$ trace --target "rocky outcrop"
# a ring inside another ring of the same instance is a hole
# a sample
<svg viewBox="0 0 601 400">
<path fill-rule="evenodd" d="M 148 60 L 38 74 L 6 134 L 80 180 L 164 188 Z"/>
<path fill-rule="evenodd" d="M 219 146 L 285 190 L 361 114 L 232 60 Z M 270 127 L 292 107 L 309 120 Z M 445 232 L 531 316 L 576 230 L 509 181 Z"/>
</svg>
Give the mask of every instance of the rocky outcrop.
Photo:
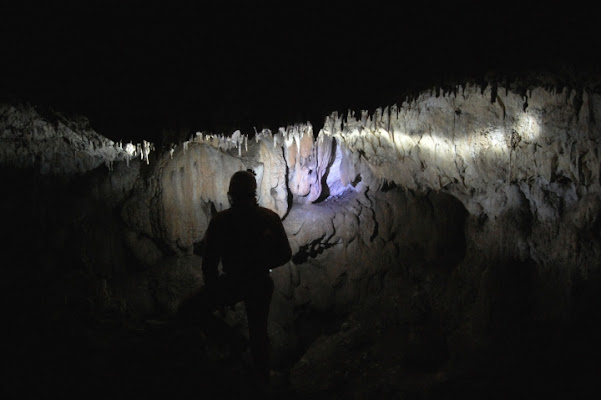
<svg viewBox="0 0 601 400">
<path fill-rule="evenodd" d="M 91 127 L 86 117 L 80 116 L 65 116 L 57 112 L 44 111 L 40 113 L 37 109 L 29 105 L 21 104 L 17 105 L 3 105 L 0 109 L 0 116 L 2 123 L 2 130 L 0 134 L 0 165 L 9 167 L 28 168 L 32 167 L 43 174 L 70 176 L 84 173 L 93 170 L 103 163 L 111 170 L 114 162 L 124 161 L 128 163 L 133 158 L 138 157 L 148 162 L 148 156 L 152 149 L 152 144 L 146 141 L 136 145 L 129 143 L 124 146 L 96 133 Z"/>
</svg>

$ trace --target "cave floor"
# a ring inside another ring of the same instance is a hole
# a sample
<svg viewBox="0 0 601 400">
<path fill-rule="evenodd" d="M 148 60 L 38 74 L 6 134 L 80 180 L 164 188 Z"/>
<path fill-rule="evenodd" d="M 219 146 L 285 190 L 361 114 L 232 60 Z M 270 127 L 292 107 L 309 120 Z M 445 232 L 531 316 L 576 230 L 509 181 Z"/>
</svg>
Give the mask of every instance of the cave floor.
<svg viewBox="0 0 601 400">
<path fill-rule="evenodd" d="M 106 399 L 125 398 L 185 398 L 189 396 L 215 398 L 251 399 L 256 397 L 297 399 L 312 398 L 335 398 L 342 396 L 352 398 L 366 398 L 368 393 L 374 390 L 373 382 L 378 378 L 382 381 L 387 377 L 374 377 L 383 370 L 378 368 L 362 371 L 363 388 L 358 389 L 358 381 L 347 387 L 355 393 L 348 393 L 340 377 L 334 378 L 332 387 L 316 389 L 315 382 L 302 382 L 303 376 L 294 376 L 294 370 L 271 371 L 269 387 L 259 387 L 253 382 L 248 349 L 239 351 L 226 344 L 208 343 L 202 331 L 196 328 L 178 329 L 163 321 L 147 321 L 136 326 L 126 326 L 116 321 L 105 321 L 105 323 L 75 335 L 54 337 L 51 343 L 44 343 L 45 349 L 31 355 L 33 347 L 13 368 L 17 375 L 7 387 L 8 398 L 33 398 L 50 394 L 66 398 Z M 404 392 L 417 391 L 441 382 L 441 377 L 433 373 L 412 376 L 412 381 L 398 382 Z M 397 398 L 394 387 L 376 387 L 378 398 Z M 357 359 L 361 359 L 362 355 L 356 354 Z"/>
<path fill-rule="evenodd" d="M 189 396 L 213 398 L 281 398 L 294 399 L 317 398 L 401 398 L 405 399 L 506 398 L 585 398 L 591 388 L 599 389 L 594 369 L 583 375 L 571 376 L 569 384 L 559 371 L 543 371 L 545 366 L 541 365 L 535 370 L 532 362 L 514 363 L 511 373 L 500 373 L 492 363 L 480 370 L 461 371 L 445 366 L 431 370 L 401 368 L 402 360 L 394 358 L 399 332 L 390 329 L 388 334 L 366 337 L 366 333 L 337 335 L 317 340 L 308 357 L 314 360 L 313 371 L 305 371 L 297 365 L 280 371 L 272 371 L 269 388 L 259 388 L 252 382 L 249 351 L 228 343 L 208 339 L 199 327 L 174 325 L 171 321 L 148 320 L 135 323 L 110 319 L 97 322 L 92 326 L 54 326 L 44 341 L 37 341 L 34 334 L 12 349 L 13 361 L 10 366 L 12 373 L 3 389 L 9 395 L 2 398 L 36 398 L 50 394 L 66 398 L 185 398 Z M 344 351 L 332 351 L 332 342 L 345 341 Z M 566 365 L 565 371 L 573 367 Z"/>
</svg>

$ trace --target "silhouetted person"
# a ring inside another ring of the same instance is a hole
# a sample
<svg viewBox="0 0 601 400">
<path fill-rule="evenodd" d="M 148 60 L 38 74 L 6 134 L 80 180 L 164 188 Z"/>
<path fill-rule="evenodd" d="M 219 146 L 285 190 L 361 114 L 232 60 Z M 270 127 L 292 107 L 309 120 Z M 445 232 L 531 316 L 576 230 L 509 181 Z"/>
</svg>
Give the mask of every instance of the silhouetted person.
<svg viewBox="0 0 601 400">
<path fill-rule="evenodd" d="M 205 237 L 203 262 L 202 267 L 205 283 L 196 304 L 202 303 L 201 308 L 207 307 L 211 310 L 243 301 L 245 305 L 249 329 L 250 345 L 256 376 L 262 383 L 266 383 L 269 376 L 269 341 L 267 328 L 268 314 L 274 286 L 269 271 L 291 260 L 291 249 L 280 218 L 276 213 L 266 208 L 258 206 L 256 199 L 256 180 L 253 172 L 239 171 L 231 177 L 228 194 L 231 207 L 214 215 L 209 224 Z M 219 276 L 218 265 L 221 260 L 223 273 Z"/>
</svg>

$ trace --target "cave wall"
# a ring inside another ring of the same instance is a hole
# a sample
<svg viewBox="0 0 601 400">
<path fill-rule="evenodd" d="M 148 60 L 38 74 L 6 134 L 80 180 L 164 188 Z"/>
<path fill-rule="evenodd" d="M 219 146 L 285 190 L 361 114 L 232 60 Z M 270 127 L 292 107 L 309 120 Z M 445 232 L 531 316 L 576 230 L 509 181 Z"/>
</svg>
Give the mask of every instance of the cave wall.
<svg viewBox="0 0 601 400">
<path fill-rule="evenodd" d="M 37 208 L 74 204 L 53 218 L 60 221 L 78 217 L 94 222 L 63 229 L 65 248 L 73 253 L 73 269 L 90 281 L 89 302 L 138 316 L 174 312 L 180 301 L 202 283 L 198 251 L 211 214 L 228 207 L 226 192 L 230 176 L 237 170 L 251 168 L 257 173 L 259 203 L 276 211 L 283 219 L 294 254 L 292 261 L 272 273 L 276 286 L 270 324 L 277 359 L 284 361 L 297 346 L 311 344 L 298 322 L 308 314 L 341 316 L 364 299 L 401 286 L 408 296 L 419 296 L 440 335 L 445 337 L 450 357 L 465 357 L 499 336 L 512 337 L 538 326 L 566 326 L 577 321 L 601 319 L 589 303 L 600 283 L 600 126 L 601 97 L 593 91 L 536 87 L 526 92 L 488 86 L 466 85 L 444 93 L 426 92 L 400 105 L 344 117 L 333 112 L 316 135 L 310 123 L 281 128 L 275 133 L 265 130 L 249 138 L 237 132 L 230 137 L 197 134 L 184 143 L 155 151 L 149 143 L 127 148 L 89 132 L 84 122 L 54 122 L 26 107 L 2 107 L 2 166 L 28 171 L 41 182 L 61 175 L 61 195 L 52 192 L 53 183 L 34 190 L 22 183 Z M 44 239 L 58 225 L 44 212 L 28 216 L 31 230 L 41 219 L 47 228 L 32 240 L 44 243 L 39 250 L 62 258 Z M 52 274 L 61 268 L 59 261 L 38 274 Z M 229 317 L 238 324 L 244 318 L 239 309 Z M 37 196 L 55 199 L 46 205 Z M 77 197 L 69 196 L 69 190 L 76 187 Z M 4 203 L 14 205 L 9 195 Z"/>
</svg>

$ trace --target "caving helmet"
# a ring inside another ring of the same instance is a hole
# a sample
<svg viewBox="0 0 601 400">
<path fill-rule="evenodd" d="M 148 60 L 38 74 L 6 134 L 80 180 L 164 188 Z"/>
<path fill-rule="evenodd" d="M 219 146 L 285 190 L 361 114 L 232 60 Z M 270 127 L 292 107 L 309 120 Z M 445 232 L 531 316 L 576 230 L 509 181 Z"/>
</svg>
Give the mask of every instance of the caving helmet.
<svg viewBox="0 0 601 400">
<path fill-rule="evenodd" d="M 257 185 L 255 176 L 252 170 L 247 170 L 243 171 L 239 171 L 233 174 L 230 181 L 228 192 L 228 197 L 232 205 L 241 202 L 245 202 L 249 200 L 255 200 Z"/>
</svg>

